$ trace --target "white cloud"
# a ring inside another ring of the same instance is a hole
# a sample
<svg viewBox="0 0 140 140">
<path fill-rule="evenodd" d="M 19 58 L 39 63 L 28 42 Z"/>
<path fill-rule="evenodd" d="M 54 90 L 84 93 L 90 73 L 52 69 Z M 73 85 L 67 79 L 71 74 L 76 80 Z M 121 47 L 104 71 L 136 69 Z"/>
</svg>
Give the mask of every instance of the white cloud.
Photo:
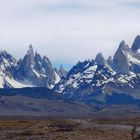
<svg viewBox="0 0 140 140">
<path fill-rule="evenodd" d="M 0 0 L 0 48 L 8 50 L 13 54 L 19 57 L 24 54 L 28 46 L 28 44 L 32 43 L 38 51 L 49 56 L 54 63 L 75 63 L 76 61 L 90 58 L 94 58 L 98 52 L 103 52 L 104 55 L 107 56 L 114 53 L 118 46 L 121 40 L 125 40 L 131 45 L 132 42 L 135 36 L 140 33 L 140 21 L 139 17 L 140 13 L 139 6 L 140 8 L 140 2 L 137 0 L 106 0 L 108 1 L 102 0 L 63 0 L 26 0 L 22 1 L 16 0 Z"/>
</svg>

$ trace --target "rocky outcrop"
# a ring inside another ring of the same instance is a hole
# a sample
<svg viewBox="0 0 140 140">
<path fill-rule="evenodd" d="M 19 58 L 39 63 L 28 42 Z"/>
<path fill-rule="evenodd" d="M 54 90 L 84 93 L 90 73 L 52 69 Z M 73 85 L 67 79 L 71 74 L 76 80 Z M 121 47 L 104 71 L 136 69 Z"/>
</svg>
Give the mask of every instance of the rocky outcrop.
<svg viewBox="0 0 140 140">
<path fill-rule="evenodd" d="M 119 47 L 114 56 L 113 63 L 113 67 L 116 72 L 119 72 L 123 74 L 127 74 L 132 71 L 132 72 L 136 73 L 140 73 L 140 53 L 137 51 L 139 47 L 138 48 L 139 44 L 139 39 L 140 37 L 138 36 L 137 36 L 133 44 L 132 48 L 129 48 L 128 45 L 126 45 L 124 41 L 122 41 Z"/>
<path fill-rule="evenodd" d="M 128 46 L 124 43 L 126 42 L 122 41 L 119 46 L 119 47 L 114 56 L 113 61 L 113 66 L 116 71 L 121 73 L 124 74 L 128 74 L 129 72 L 129 62 L 127 56 L 127 52 Z"/>
<path fill-rule="evenodd" d="M 19 87 L 14 84 L 14 83 L 19 84 L 21 88 L 21 84 L 17 83 L 19 82 L 23 82 L 33 86 L 53 88 L 56 84 L 60 85 L 60 91 L 64 90 L 65 92 L 65 88 L 70 88 L 69 92 L 74 89 L 75 90 L 80 89 L 80 90 L 88 86 L 92 89 L 95 85 L 99 87 L 99 85 L 103 85 L 111 75 L 112 71 L 117 75 L 119 74 L 124 75 L 128 75 L 132 72 L 136 74 L 140 74 L 140 53 L 138 52 L 139 46 L 139 40 L 140 36 L 137 36 L 132 47 L 133 48 L 130 48 L 126 45 L 124 41 L 121 42 L 113 58 L 113 60 L 110 56 L 106 61 L 102 54 L 102 53 L 97 54 L 95 60 L 87 60 L 83 62 L 78 62 L 68 73 L 61 65 L 60 69 L 53 68 L 52 64 L 50 60 L 47 56 L 42 56 L 37 52 L 35 52 L 31 44 L 26 54 L 23 58 L 18 61 L 11 55 L 9 54 L 5 51 L 1 51 L 0 54 L 0 72 L 2 73 L 0 76 L 2 82 L 1 87 Z M 89 85 L 92 84 L 94 85 Z"/>
<path fill-rule="evenodd" d="M 113 67 L 113 60 L 111 56 L 109 56 L 109 57 L 106 62 L 107 62 L 107 64 L 111 67 Z"/>
<path fill-rule="evenodd" d="M 5 51 L 1 51 L 0 54 L 0 71 L 5 72 L 3 73 L 7 74 L 11 76 L 13 76 L 15 70 L 17 66 L 17 60 L 11 55 Z"/>
<path fill-rule="evenodd" d="M 66 78 L 62 79 L 55 87 L 55 89 L 56 91 L 64 94 L 69 95 L 73 98 L 73 97 L 71 96 L 75 96 L 74 98 L 79 98 L 78 96 L 82 97 L 86 95 L 91 94 L 95 91 L 102 87 L 104 87 L 103 86 L 107 80 L 108 79 L 111 77 L 113 71 L 107 66 L 105 65 L 100 65 L 96 64 L 94 60 L 87 60 L 83 62 L 78 62 L 69 72 Z"/>
<path fill-rule="evenodd" d="M 56 84 L 55 83 L 55 72 L 50 61 L 48 57 L 44 56 L 42 62 L 43 67 L 45 71 L 45 73 L 47 77 L 48 82 L 52 85 Z"/>
<path fill-rule="evenodd" d="M 64 69 L 62 65 L 61 65 L 59 69 L 59 75 L 63 78 L 65 78 L 67 76 L 68 72 Z"/>
<path fill-rule="evenodd" d="M 99 65 L 105 65 L 105 59 L 102 54 L 103 53 L 99 53 L 96 55 L 95 62 Z"/>
<path fill-rule="evenodd" d="M 20 80 L 24 81 L 25 79 L 32 83 L 33 85 L 42 86 L 46 86 L 46 79 L 45 75 L 44 77 L 39 74 L 40 70 L 39 65 L 38 67 L 39 61 L 35 61 L 35 56 L 34 51 L 32 45 L 31 46 L 30 44 L 29 49 L 24 57 L 20 62 L 19 66 L 17 70 L 16 77 L 19 81 Z M 36 55 L 36 56 L 36 58 L 40 58 L 38 57 L 37 56 L 39 56 L 40 55 Z"/>
<path fill-rule="evenodd" d="M 35 53 L 31 44 L 29 47 L 29 49 L 26 54 L 22 60 L 20 60 L 19 66 L 16 72 L 16 78 L 19 80 L 27 80 L 33 84 L 34 85 L 41 87 L 46 87 L 51 88 L 55 83 L 56 77 L 54 69 L 48 57 L 44 56 L 42 59 L 41 55 L 36 52 Z"/>
<path fill-rule="evenodd" d="M 134 51 L 138 51 L 139 48 L 140 50 L 140 36 L 138 35 L 135 39 L 133 44 L 132 47 L 133 52 Z"/>
</svg>

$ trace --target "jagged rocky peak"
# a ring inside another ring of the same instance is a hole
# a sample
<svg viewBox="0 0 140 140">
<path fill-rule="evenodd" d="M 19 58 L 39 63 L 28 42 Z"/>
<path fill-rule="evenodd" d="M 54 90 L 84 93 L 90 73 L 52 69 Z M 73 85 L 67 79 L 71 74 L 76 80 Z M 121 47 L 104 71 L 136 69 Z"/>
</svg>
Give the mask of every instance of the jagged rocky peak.
<svg viewBox="0 0 140 140">
<path fill-rule="evenodd" d="M 31 45 L 30 43 L 29 48 L 27 52 L 27 54 L 34 54 L 34 50 L 32 44 Z"/>
<path fill-rule="evenodd" d="M 126 42 L 122 41 L 117 51 L 114 56 L 113 62 L 113 66 L 114 70 L 123 74 L 127 74 L 131 72 L 131 71 L 135 73 L 140 73 L 140 53 L 138 52 L 137 52 L 139 44 L 138 46 L 138 43 L 140 41 L 138 41 L 139 36 L 137 36 L 134 42 L 134 44 L 137 44 L 137 45 L 132 45 L 137 47 L 135 47 L 129 48 L 129 46 L 124 43 Z M 133 48 L 133 50 L 131 49 Z"/>
<path fill-rule="evenodd" d="M 24 57 L 22 62 L 23 62 L 25 67 L 24 67 L 27 71 L 34 68 L 35 66 L 34 54 L 34 50 L 32 45 L 30 45 L 28 50 L 25 56 Z"/>
<path fill-rule="evenodd" d="M 29 65 L 30 67 L 34 67 L 35 66 L 34 57 L 35 54 L 34 54 L 34 50 L 32 45 L 29 45 L 29 48 L 26 54 L 23 59 L 26 61 L 27 65 Z M 26 60 L 25 59 L 26 59 Z"/>
<path fill-rule="evenodd" d="M 29 48 L 27 52 L 22 61 L 25 72 L 26 74 L 26 70 L 28 72 L 29 70 L 30 72 L 30 70 L 35 68 L 35 64 L 34 55 L 34 50 L 32 45 L 29 45 Z"/>
<path fill-rule="evenodd" d="M 71 75 L 76 74 L 80 72 L 82 72 L 86 69 L 91 66 L 94 66 L 95 65 L 95 61 L 93 60 L 86 60 L 82 62 L 80 61 L 75 65 L 74 65 L 70 71 L 69 71 L 67 76 L 69 77 Z"/>
<path fill-rule="evenodd" d="M 42 58 L 40 54 L 36 51 L 35 52 L 35 57 L 36 61 L 42 61 Z"/>
<path fill-rule="evenodd" d="M 0 51 L 0 70 L 3 71 L 7 72 L 8 73 L 13 75 L 15 69 L 17 65 L 17 60 L 10 54 L 5 51 Z"/>
<path fill-rule="evenodd" d="M 42 65 L 43 63 L 43 67 L 45 71 L 47 78 L 47 79 L 50 84 L 50 85 L 54 85 L 55 83 L 54 79 L 55 81 L 55 72 L 53 68 L 52 64 L 49 58 L 45 56 L 43 58 Z"/>
<path fill-rule="evenodd" d="M 99 65 L 105 65 L 105 59 L 102 54 L 103 53 L 99 53 L 96 55 L 95 62 Z"/>
<path fill-rule="evenodd" d="M 92 93 L 100 87 L 102 87 L 105 83 L 111 76 L 113 72 L 107 65 L 99 65 L 93 60 L 86 60 L 82 62 L 79 62 L 74 66 L 73 67 L 69 72 L 66 78 L 62 79 L 55 87 L 55 90 L 58 92 L 65 94 L 71 94 L 71 98 L 74 94 L 75 96 L 75 97 L 79 95 L 81 96 L 88 95 L 91 93 Z"/>
<path fill-rule="evenodd" d="M 24 79 L 29 81 L 34 85 L 41 87 L 46 87 L 51 88 L 55 83 L 55 81 L 56 77 L 55 72 L 51 63 L 51 62 L 48 57 L 44 56 L 43 59 L 40 54 L 34 51 L 33 47 L 34 46 L 30 45 L 28 50 L 26 54 L 22 60 L 20 60 L 18 69 L 16 74 L 16 78 L 19 80 L 24 80 Z"/>
<path fill-rule="evenodd" d="M 119 46 L 119 49 L 125 49 L 126 45 L 125 41 L 124 40 L 122 41 L 121 42 Z"/>
<path fill-rule="evenodd" d="M 43 57 L 43 62 L 47 64 L 52 66 L 50 59 L 46 56 Z"/>
<path fill-rule="evenodd" d="M 5 59 L 9 61 L 16 62 L 18 61 L 10 54 L 5 51 L 0 51 L 0 58 L 2 59 L 3 57 L 3 61 Z"/>
<path fill-rule="evenodd" d="M 36 52 L 35 53 L 35 57 L 34 58 L 36 65 L 36 69 L 37 69 L 39 73 L 45 74 L 45 70 L 43 69 L 42 62 L 42 58 L 40 54 Z"/>
<path fill-rule="evenodd" d="M 113 61 L 113 66 L 116 71 L 121 73 L 124 74 L 128 74 L 129 72 L 129 62 L 127 57 L 127 53 L 126 52 L 128 48 L 128 45 L 125 44 L 125 41 L 122 41 L 119 46 L 119 47 L 114 56 Z"/>
<path fill-rule="evenodd" d="M 129 45 L 128 47 L 128 43 L 127 45 L 126 42 L 124 40 L 120 42 L 122 43 L 119 44 L 118 50 L 123 50 L 124 52 L 130 50 Z"/>
<path fill-rule="evenodd" d="M 62 65 L 61 65 L 59 69 L 60 76 L 65 78 L 67 76 L 68 72 L 64 69 Z"/>
<path fill-rule="evenodd" d="M 107 64 L 109 64 L 109 66 L 113 67 L 113 60 L 112 56 L 109 56 L 107 60 Z"/>
<path fill-rule="evenodd" d="M 140 35 L 138 35 L 135 39 L 131 49 L 134 51 L 138 51 L 139 48 L 140 50 Z"/>
</svg>

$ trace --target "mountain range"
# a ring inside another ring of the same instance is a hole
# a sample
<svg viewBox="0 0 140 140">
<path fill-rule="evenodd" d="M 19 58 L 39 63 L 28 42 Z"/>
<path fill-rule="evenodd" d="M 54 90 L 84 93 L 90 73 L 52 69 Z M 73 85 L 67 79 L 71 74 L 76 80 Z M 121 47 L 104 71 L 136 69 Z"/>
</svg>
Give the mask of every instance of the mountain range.
<svg viewBox="0 0 140 140">
<path fill-rule="evenodd" d="M 5 51 L 1 51 L 0 54 L 0 87 L 3 88 L 14 88 L 33 87 L 42 87 L 53 88 L 55 84 L 57 84 L 60 80 L 61 78 L 66 77 L 67 73 L 64 69 L 62 65 L 59 70 L 57 68 L 53 68 L 52 64 L 48 57 L 45 56 L 41 57 L 41 55 L 39 53 L 35 52 L 32 46 L 33 45 L 30 45 L 28 50 L 24 57 L 19 60 L 16 59 L 10 54 Z"/>
<path fill-rule="evenodd" d="M 0 95 L 8 100 L 7 104 L 9 105 L 10 100 L 9 96 L 13 96 L 18 99 L 24 97 L 30 102 L 35 98 L 46 100 L 50 100 L 54 106 L 56 101 L 64 101 L 62 106 L 68 104 L 68 110 L 75 104 L 82 110 L 80 107 L 88 108 L 88 114 L 94 110 L 98 111 L 107 108 L 111 108 L 115 106 L 121 106 L 125 105 L 137 106 L 139 111 L 140 103 L 140 44 L 140 36 L 138 35 L 135 39 L 131 47 L 129 47 L 123 40 L 120 44 L 114 55 L 108 57 L 108 59 L 105 59 L 102 53 L 96 55 L 95 59 L 91 60 L 80 61 L 75 65 L 67 72 L 61 65 L 59 69 L 53 67 L 51 62 L 47 56 L 42 57 L 39 53 L 34 51 L 34 50 L 31 44 L 28 50 L 24 57 L 18 60 L 11 55 L 5 51 L 0 51 Z M 23 102 L 22 106 L 20 103 L 21 108 L 25 110 L 25 104 Z M 46 106 L 45 100 L 43 104 L 41 100 L 41 106 Z M 3 99 L 0 98 L 0 102 L 3 102 Z M 57 105 L 56 113 L 59 110 Z M 16 100 L 12 101 L 16 105 Z M 32 106 L 32 110 L 35 107 L 37 106 Z"/>
<path fill-rule="evenodd" d="M 102 53 L 97 54 L 97 55 L 94 60 L 86 60 L 82 62 L 78 62 L 68 73 L 66 78 L 61 79 L 61 80 L 54 88 L 58 93 L 63 95 L 65 100 L 66 99 L 80 101 L 85 102 L 89 104 L 101 105 L 118 104 L 140 104 L 140 55 L 139 51 L 140 47 L 140 36 L 137 36 L 131 48 L 124 42 L 126 41 L 122 41 L 119 46 L 113 57 L 113 59 L 110 55 L 109 58 L 105 59 L 102 54 Z"/>
</svg>

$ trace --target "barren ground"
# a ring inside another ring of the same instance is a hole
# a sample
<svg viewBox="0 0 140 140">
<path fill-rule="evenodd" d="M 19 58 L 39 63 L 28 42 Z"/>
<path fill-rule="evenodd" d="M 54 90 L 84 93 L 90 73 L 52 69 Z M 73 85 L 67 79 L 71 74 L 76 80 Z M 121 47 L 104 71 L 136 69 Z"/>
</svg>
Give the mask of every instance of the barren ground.
<svg viewBox="0 0 140 140">
<path fill-rule="evenodd" d="M 120 120 L 112 119 L 96 120 L 92 119 L 78 120 L 75 119 L 71 120 L 58 119 L 60 120 L 39 120 L 33 119 L 35 120 L 27 119 L 1 119 L 0 122 L 0 140 L 130 140 L 131 138 L 130 134 L 129 132 L 132 127 L 132 126 L 135 122 L 139 127 L 140 123 L 140 119 L 138 118 L 134 118 L 136 119 L 124 119 Z"/>
</svg>

